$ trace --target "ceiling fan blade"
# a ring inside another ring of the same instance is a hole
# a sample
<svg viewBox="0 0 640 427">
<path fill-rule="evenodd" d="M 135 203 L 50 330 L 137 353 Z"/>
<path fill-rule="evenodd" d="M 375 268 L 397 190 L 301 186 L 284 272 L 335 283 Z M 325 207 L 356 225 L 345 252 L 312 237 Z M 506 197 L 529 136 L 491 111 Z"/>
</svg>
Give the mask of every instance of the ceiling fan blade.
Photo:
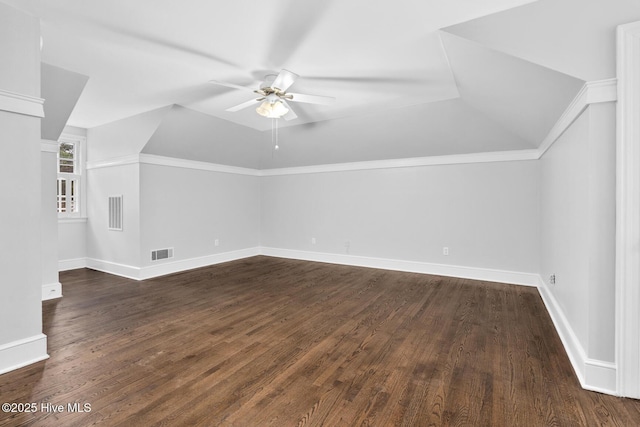
<svg viewBox="0 0 640 427">
<path fill-rule="evenodd" d="M 108 33 L 109 39 L 120 45 L 127 47 L 135 47 L 136 50 L 142 48 L 148 54 L 162 55 L 163 57 L 167 57 L 167 52 L 172 50 L 174 54 L 182 54 L 206 60 L 214 61 L 221 65 L 232 67 L 239 67 L 240 65 L 207 51 L 193 48 L 187 44 L 182 44 L 174 41 L 167 37 L 161 37 L 154 35 L 150 35 L 140 31 L 130 30 L 122 26 L 110 24 L 84 14 L 80 15 L 70 14 L 70 16 L 64 18 L 62 22 L 77 27 L 88 27 L 94 35 L 96 31 Z"/>
<path fill-rule="evenodd" d="M 236 112 L 243 109 L 247 108 L 258 103 L 258 99 L 253 99 L 245 102 L 230 108 L 226 109 L 226 111 L 232 112 Z"/>
<path fill-rule="evenodd" d="M 353 84 L 361 83 L 364 84 L 413 84 L 430 83 L 430 78 L 410 76 L 405 77 L 399 76 L 309 76 L 305 75 L 304 80 L 326 81 L 331 82 L 341 82 Z"/>
<path fill-rule="evenodd" d="M 252 88 L 244 86 L 237 85 L 232 83 L 213 80 L 210 80 L 209 83 L 222 86 L 233 88 L 237 89 L 251 92 L 255 92 L 256 90 Z"/>
<path fill-rule="evenodd" d="M 306 94 L 290 93 L 286 94 L 289 95 L 293 98 L 288 99 L 289 101 L 306 103 L 324 105 L 329 105 L 336 101 L 334 97 Z"/>
<path fill-rule="evenodd" d="M 283 118 L 288 121 L 291 120 L 295 119 L 298 117 L 291 107 L 286 101 L 282 100 L 282 102 L 287 109 L 289 110 L 287 114 L 284 115 Z"/>
<path fill-rule="evenodd" d="M 264 63 L 272 68 L 276 68 L 285 65 L 304 44 L 304 43 L 323 21 L 325 15 L 335 1 L 336 0 L 310 1 L 288 0 L 281 10 L 286 13 L 279 13 L 275 21 L 270 27 L 274 30 L 269 42 L 270 47 L 265 53 Z"/>
<path fill-rule="evenodd" d="M 292 85 L 299 76 L 292 72 L 285 69 L 282 69 L 270 87 L 276 88 L 284 92 Z"/>
</svg>

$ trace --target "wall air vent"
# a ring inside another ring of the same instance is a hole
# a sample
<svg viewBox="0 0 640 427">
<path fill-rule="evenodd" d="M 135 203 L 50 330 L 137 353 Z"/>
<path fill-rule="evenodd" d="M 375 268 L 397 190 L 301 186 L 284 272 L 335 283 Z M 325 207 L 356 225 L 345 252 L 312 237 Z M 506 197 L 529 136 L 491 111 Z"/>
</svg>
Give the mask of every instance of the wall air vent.
<svg viewBox="0 0 640 427">
<path fill-rule="evenodd" d="M 109 196 L 108 201 L 108 230 L 123 231 L 123 195 L 117 196 Z"/>
<path fill-rule="evenodd" d="M 153 250 L 151 252 L 151 260 L 154 261 L 170 258 L 173 258 L 173 248 L 165 248 L 167 249 L 163 249 Z"/>
</svg>

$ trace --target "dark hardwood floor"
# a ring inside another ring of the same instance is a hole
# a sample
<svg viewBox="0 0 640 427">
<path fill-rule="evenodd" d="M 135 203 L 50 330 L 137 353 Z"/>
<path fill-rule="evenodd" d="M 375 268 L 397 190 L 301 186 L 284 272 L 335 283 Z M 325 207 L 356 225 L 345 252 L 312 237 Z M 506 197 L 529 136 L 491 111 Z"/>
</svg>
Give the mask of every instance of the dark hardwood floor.
<svg viewBox="0 0 640 427">
<path fill-rule="evenodd" d="M 640 426 L 640 402 L 582 390 L 536 289 L 510 285 L 264 257 L 256 257 L 141 282 L 129 280 L 94 271 L 78 270 L 61 273 L 64 298 L 44 303 L 44 331 L 48 336 L 50 359 L 0 376 L 0 402 L 37 404 L 37 413 L 0 413 L 0 426 L 180 425 L 287 426 L 396 426 L 454 425 L 459 426 Z M 68 412 L 68 403 L 88 404 L 91 412 Z M 64 411 L 55 413 L 45 405 L 64 405 Z"/>
</svg>

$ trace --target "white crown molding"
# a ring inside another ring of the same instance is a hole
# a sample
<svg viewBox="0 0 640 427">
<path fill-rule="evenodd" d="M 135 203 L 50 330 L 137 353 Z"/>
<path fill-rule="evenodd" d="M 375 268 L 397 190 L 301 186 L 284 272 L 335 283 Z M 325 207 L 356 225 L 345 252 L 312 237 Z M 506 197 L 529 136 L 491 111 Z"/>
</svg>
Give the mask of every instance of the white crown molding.
<svg viewBox="0 0 640 427">
<path fill-rule="evenodd" d="M 42 118 L 44 117 L 44 107 L 43 109 L 44 99 L 32 96 L 12 92 L 0 89 L 0 110 L 19 114 Z"/>
<path fill-rule="evenodd" d="M 610 79 L 588 82 L 586 82 L 544 139 L 538 149 L 538 159 L 548 150 L 583 112 L 591 104 L 606 102 L 613 102 L 617 100 L 617 79 Z"/>
<path fill-rule="evenodd" d="M 640 21 L 617 27 L 617 50 L 618 98 L 616 125 L 617 132 L 616 143 L 616 311 L 616 362 L 618 366 L 618 390 L 621 396 L 636 398 L 640 398 L 640 313 L 637 308 L 640 304 L 640 250 L 637 245 L 640 240 L 640 168 L 638 161 L 640 152 Z"/>
<path fill-rule="evenodd" d="M 398 168 L 460 164 L 499 162 L 512 161 L 535 160 L 539 157 L 536 149 L 520 150 L 477 153 L 411 158 L 370 161 L 309 166 L 262 170 L 261 176 L 270 176 L 334 172 L 364 170 Z"/>
<path fill-rule="evenodd" d="M 538 160 L 570 126 L 590 104 L 617 101 L 617 79 L 609 79 L 584 83 L 582 88 L 567 108 L 537 149 L 532 149 L 475 153 L 368 161 L 281 168 L 275 169 L 257 169 L 240 167 L 190 160 L 174 158 L 144 153 L 87 163 L 87 170 L 109 167 L 114 167 L 138 163 L 243 175 L 256 176 L 272 176 L 306 174 L 397 168 L 404 168 L 446 165 Z"/>
<path fill-rule="evenodd" d="M 8 343 L 0 346 L 0 375 L 29 365 L 49 358 L 47 351 L 47 337 L 43 334 L 37 334 L 37 335 Z"/>
<path fill-rule="evenodd" d="M 539 159 L 538 150 L 531 149 L 529 150 L 519 150 L 439 156 L 345 163 L 262 170 L 217 164 L 191 160 L 173 158 L 148 154 L 137 154 L 87 163 L 87 170 L 135 164 L 147 164 L 216 172 L 253 176 L 269 176 L 303 174 L 363 170 L 414 167 L 440 165 L 481 163 L 532 160 Z"/>
<path fill-rule="evenodd" d="M 144 154 L 140 154 L 140 163 L 153 165 L 166 166 L 191 169 L 234 174 L 254 176 L 260 176 L 260 171 L 256 169 L 232 166 L 210 163 L 198 161 L 174 158 L 142 153 Z"/>
<path fill-rule="evenodd" d="M 135 155 L 131 155 L 120 157 L 97 161 L 88 161 L 86 164 L 86 169 L 88 170 L 104 168 L 113 167 L 136 164 L 140 164 L 140 158 L 138 154 L 133 154 Z"/>
<path fill-rule="evenodd" d="M 62 286 L 60 282 L 42 285 L 42 301 L 54 299 L 62 297 Z"/>
<path fill-rule="evenodd" d="M 84 143 L 86 142 L 86 138 L 85 136 L 68 133 L 63 133 L 59 136 L 59 141 L 64 142 L 79 142 Z"/>
<path fill-rule="evenodd" d="M 57 153 L 59 149 L 59 145 L 56 141 L 46 140 L 41 140 L 41 152 L 45 152 L 57 154 Z"/>
<path fill-rule="evenodd" d="M 583 388 L 589 390 L 608 394 L 617 395 L 616 376 L 617 378 L 617 367 L 615 363 L 597 360 L 588 358 L 586 352 L 581 344 L 570 323 L 566 317 L 563 310 L 542 278 L 538 277 L 538 288 L 540 295 L 566 351 L 573 368 L 580 383 Z"/>
<path fill-rule="evenodd" d="M 368 257 L 343 254 L 325 253 L 267 247 L 261 247 L 261 255 L 284 258 L 354 266 L 409 272 L 478 280 L 538 287 L 538 275 L 533 273 L 526 273 L 501 270 L 429 263 L 403 260 Z"/>
<path fill-rule="evenodd" d="M 617 86 L 618 88 L 618 82 L 617 78 L 611 78 L 600 80 L 587 82 L 583 85 L 587 87 L 585 104 L 592 104 L 617 101 L 618 97 Z"/>
</svg>

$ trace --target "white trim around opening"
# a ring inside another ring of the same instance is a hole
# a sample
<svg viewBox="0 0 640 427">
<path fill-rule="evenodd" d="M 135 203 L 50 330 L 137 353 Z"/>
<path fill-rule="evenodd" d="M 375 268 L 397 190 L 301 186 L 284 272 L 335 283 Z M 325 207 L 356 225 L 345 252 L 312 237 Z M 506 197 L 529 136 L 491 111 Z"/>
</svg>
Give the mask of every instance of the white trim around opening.
<svg viewBox="0 0 640 427">
<path fill-rule="evenodd" d="M 640 21 L 623 25 L 617 27 L 617 69 L 618 85 L 616 163 L 616 363 L 618 367 L 617 384 L 618 394 L 627 397 L 640 398 L 640 312 L 638 308 L 640 304 L 640 107 Z"/>
</svg>

